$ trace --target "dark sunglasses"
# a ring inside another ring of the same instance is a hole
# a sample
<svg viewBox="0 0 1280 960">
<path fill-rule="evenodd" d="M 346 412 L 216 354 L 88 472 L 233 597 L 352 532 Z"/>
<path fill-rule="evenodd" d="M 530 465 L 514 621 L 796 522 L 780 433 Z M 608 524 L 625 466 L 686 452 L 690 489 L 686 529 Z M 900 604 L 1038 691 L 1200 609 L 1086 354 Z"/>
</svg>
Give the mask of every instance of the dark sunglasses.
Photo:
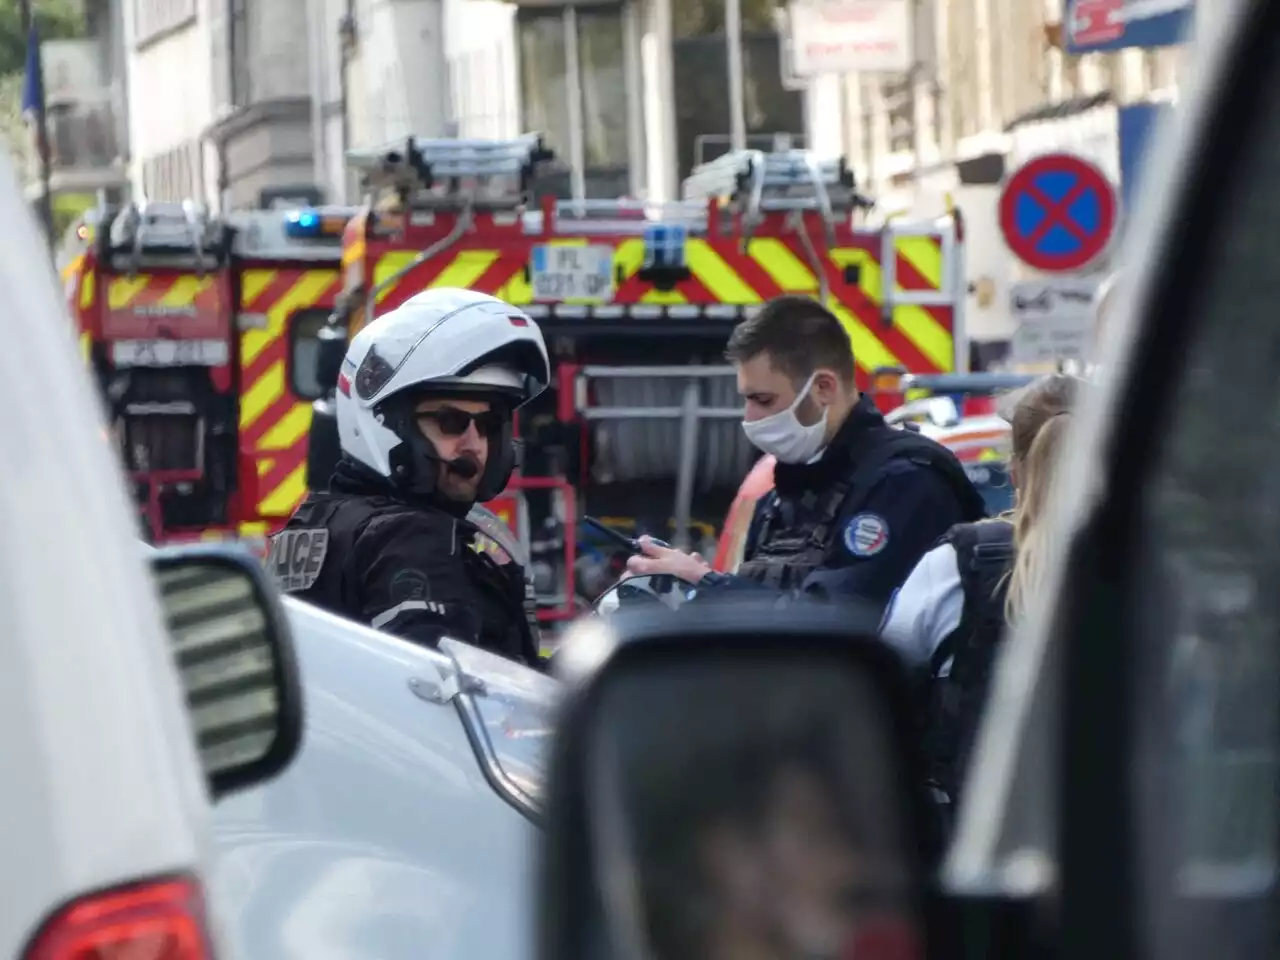
<svg viewBox="0 0 1280 960">
<path fill-rule="evenodd" d="M 456 408 L 446 407 L 437 410 L 416 412 L 415 417 L 419 420 L 431 420 L 446 437 L 459 437 L 466 433 L 467 429 L 474 423 L 479 434 L 486 436 L 493 436 L 501 432 L 507 420 L 503 413 L 492 410 L 473 414 Z"/>
</svg>

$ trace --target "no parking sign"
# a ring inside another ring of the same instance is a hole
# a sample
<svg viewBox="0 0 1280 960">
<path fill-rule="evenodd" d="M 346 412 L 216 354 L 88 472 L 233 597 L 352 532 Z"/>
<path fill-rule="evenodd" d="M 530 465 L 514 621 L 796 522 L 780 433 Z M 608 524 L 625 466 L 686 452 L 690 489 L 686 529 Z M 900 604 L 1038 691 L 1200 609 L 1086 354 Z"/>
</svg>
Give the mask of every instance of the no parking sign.
<svg viewBox="0 0 1280 960">
<path fill-rule="evenodd" d="M 1047 273 L 1071 273 L 1085 268 L 1104 252 L 1114 236 L 1117 222 L 1118 204 L 1114 187 L 1104 173 L 1095 165 L 1073 154 L 1057 153 L 1037 157 L 1029 161 L 1007 180 L 999 201 L 1000 229 L 1011 252 L 1031 268 Z"/>
</svg>

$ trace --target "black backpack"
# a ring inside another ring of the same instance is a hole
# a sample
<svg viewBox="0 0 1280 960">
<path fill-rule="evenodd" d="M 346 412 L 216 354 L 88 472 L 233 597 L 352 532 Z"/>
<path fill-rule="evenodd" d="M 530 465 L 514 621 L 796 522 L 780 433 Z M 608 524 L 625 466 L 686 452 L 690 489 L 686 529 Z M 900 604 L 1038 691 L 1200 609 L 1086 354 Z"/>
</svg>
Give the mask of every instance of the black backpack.
<svg viewBox="0 0 1280 960">
<path fill-rule="evenodd" d="M 930 661 L 926 723 L 926 743 L 932 783 L 955 804 L 986 702 L 994 661 L 1005 631 L 1005 600 L 1015 555 L 1013 524 L 998 520 L 954 526 L 941 541 L 953 544 L 965 597 L 961 623 L 939 646 Z M 952 662 L 947 677 L 939 676 L 948 659 Z"/>
</svg>

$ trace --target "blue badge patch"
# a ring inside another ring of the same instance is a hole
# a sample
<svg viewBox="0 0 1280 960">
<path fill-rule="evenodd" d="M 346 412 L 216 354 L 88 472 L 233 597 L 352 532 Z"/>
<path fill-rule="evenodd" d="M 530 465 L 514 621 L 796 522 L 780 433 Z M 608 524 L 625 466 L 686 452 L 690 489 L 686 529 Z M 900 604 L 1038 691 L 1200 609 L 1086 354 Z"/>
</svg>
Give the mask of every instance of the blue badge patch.
<svg viewBox="0 0 1280 960">
<path fill-rule="evenodd" d="M 886 520 L 878 515 L 870 513 L 861 513 L 851 519 L 845 529 L 843 539 L 846 548 L 851 555 L 862 558 L 867 558 L 877 555 L 886 547 L 889 539 L 889 526 Z"/>
</svg>

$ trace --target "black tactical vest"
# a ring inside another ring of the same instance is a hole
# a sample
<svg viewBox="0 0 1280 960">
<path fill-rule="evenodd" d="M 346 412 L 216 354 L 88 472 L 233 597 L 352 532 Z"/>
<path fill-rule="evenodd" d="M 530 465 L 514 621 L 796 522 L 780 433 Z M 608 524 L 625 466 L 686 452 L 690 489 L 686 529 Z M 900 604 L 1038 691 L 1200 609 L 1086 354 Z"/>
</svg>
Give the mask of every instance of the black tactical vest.
<svg viewBox="0 0 1280 960">
<path fill-rule="evenodd" d="M 284 592 L 342 617 L 360 622 L 363 614 L 361 599 L 357 592 L 358 572 L 350 568 L 355 540 L 375 517 L 430 508 L 410 505 L 387 497 L 341 493 L 312 493 L 273 539 L 267 569 Z M 478 646 L 496 653 L 537 665 L 540 645 L 535 593 L 523 567 L 516 561 L 519 551 L 481 520 L 480 526 L 469 518 L 456 520 L 461 549 L 455 551 L 464 567 L 464 576 L 474 590 L 481 626 Z M 509 562 L 499 563 L 489 550 L 476 548 L 482 538 L 495 542 L 509 556 Z"/>
<path fill-rule="evenodd" d="M 735 574 L 780 590 L 798 589 L 810 573 L 825 564 L 837 537 L 842 534 L 839 520 L 859 510 L 892 460 L 904 458 L 939 472 L 949 483 L 969 518 L 975 520 L 985 515 L 984 503 L 952 452 L 913 429 L 898 428 L 874 422 L 861 429 L 848 446 L 840 452 L 850 465 L 841 478 L 825 490 L 805 492 L 798 502 L 785 502 L 776 491 L 768 495 L 762 506 L 751 556 L 738 566 Z"/>
<path fill-rule="evenodd" d="M 941 542 L 950 542 L 956 551 L 964 598 L 962 618 L 956 629 L 939 645 L 931 660 L 926 740 L 931 779 L 952 801 L 956 801 L 987 697 L 994 660 L 1005 631 L 1005 601 L 1015 554 L 1012 523 L 999 520 L 984 523 L 964 524 L 952 528 Z M 946 677 L 938 676 L 949 659 L 952 665 Z"/>
</svg>

